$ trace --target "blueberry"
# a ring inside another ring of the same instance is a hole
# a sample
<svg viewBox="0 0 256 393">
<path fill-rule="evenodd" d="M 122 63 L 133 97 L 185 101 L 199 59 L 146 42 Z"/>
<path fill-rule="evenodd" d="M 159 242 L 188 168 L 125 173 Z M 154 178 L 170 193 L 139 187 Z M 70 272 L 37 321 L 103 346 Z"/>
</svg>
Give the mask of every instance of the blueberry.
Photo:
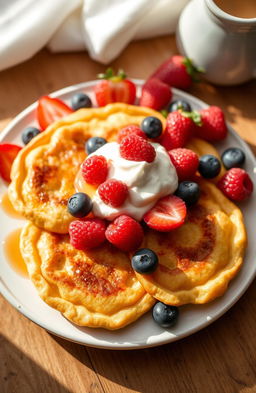
<svg viewBox="0 0 256 393">
<path fill-rule="evenodd" d="M 158 265 L 158 258 L 154 251 L 153 251 L 149 249 L 146 248 L 138 250 L 133 256 L 132 259 L 132 266 L 135 271 L 142 274 L 149 274 L 153 273 L 156 269 Z"/>
<path fill-rule="evenodd" d="M 83 93 L 78 93 L 74 95 L 73 95 L 71 99 L 71 105 L 74 110 L 77 110 L 81 108 L 90 108 L 92 107 L 92 103 L 90 97 L 87 95 Z"/>
<path fill-rule="evenodd" d="M 80 192 L 74 194 L 69 198 L 68 203 L 68 212 L 73 216 L 77 218 L 81 218 L 86 216 L 92 209 L 92 203 L 91 199 L 87 194 Z"/>
<path fill-rule="evenodd" d="M 40 130 L 38 128 L 32 127 L 28 127 L 24 129 L 22 133 L 22 141 L 25 145 L 29 143 L 34 137 L 40 133 Z"/>
<path fill-rule="evenodd" d="M 179 312 L 178 308 L 174 306 L 168 305 L 165 304 L 161 302 L 158 302 L 154 305 L 152 313 L 154 321 L 162 327 L 164 328 L 168 328 L 174 326 L 178 320 Z"/>
<path fill-rule="evenodd" d="M 217 176 L 220 172 L 221 168 L 221 166 L 220 162 L 215 156 L 208 154 L 200 157 L 199 161 L 199 165 L 198 170 L 201 175 L 205 178 L 213 178 Z"/>
<path fill-rule="evenodd" d="M 149 116 L 144 119 L 143 120 L 141 124 L 141 129 L 144 131 L 148 138 L 156 138 L 160 136 L 162 132 L 162 125 L 161 121 L 157 118 L 153 116 Z"/>
<path fill-rule="evenodd" d="M 234 148 L 229 148 L 224 151 L 221 157 L 222 159 L 222 161 L 226 169 L 230 169 L 234 167 L 242 167 L 245 161 L 245 153 L 239 148 Z"/>
<path fill-rule="evenodd" d="M 86 150 L 87 154 L 90 154 L 94 152 L 105 144 L 107 143 L 106 139 L 105 139 L 101 137 L 92 137 L 88 139 L 86 143 Z"/>
<path fill-rule="evenodd" d="M 171 103 L 168 108 L 168 112 L 173 112 L 178 110 L 181 109 L 184 111 L 189 112 L 191 112 L 192 109 L 190 105 L 187 101 L 183 100 L 176 100 L 172 102 Z"/>
<path fill-rule="evenodd" d="M 199 186 L 196 182 L 188 181 L 184 181 L 179 184 L 179 185 L 175 193 L 175 195 L 182 199 L 186 204 L 188 206 L 190 206 L 196 203 L 197 203 L 198 200 L 200 196 L 200 190 Z"/>
</svg>

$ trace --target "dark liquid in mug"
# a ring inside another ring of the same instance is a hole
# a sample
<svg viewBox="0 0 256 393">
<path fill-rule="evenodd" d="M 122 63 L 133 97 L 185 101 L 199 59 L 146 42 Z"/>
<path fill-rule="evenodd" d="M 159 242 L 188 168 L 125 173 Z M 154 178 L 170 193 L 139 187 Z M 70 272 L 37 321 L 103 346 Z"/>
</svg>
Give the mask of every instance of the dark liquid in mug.
<svg viewBox="0 0 256 393">
<path fill-rule="evenodd" d="M 214 0 L 215 4 L 223 11 L 233 16 L 241 18 L 256 18 L 256 0 Z"/>
</svg>

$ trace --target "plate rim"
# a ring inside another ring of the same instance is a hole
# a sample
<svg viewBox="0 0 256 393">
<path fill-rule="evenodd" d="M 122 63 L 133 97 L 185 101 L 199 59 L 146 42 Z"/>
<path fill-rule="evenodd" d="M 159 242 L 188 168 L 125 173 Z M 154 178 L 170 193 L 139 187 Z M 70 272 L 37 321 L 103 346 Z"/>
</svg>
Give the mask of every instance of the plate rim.
<svg viewBox="0 0 256 393">
<path fill-rule="evenodd" d="M 256 265 L 255 270 L 246 283 L 236 296 L 222 308 L 221 312 L 217 313 L 214 317 L 200 324 L 200 326 L 196 326 L 187 330 L 182 334 L 161 339 L 161 335 L 155 336 L 153 342 L 142 344 L 133 342 L 133 343 L 114 343 L 104 341 L 104 344 L 95 344 L 85 341 L 76 341 L 72 334 L 64 335 L 57 329 L 53 327 L 50 328 L 44 321 L 39 321 L 37 317 L 25 306 L 18 303 L 18 299 L 12 294 L 10 289 L 6 287 L 4 281 L 0 278 L 0 291 L 4 298 L 19 312 L 37 325 L 43 328 L 50 333 L 72 342 L 90 347 L 105 349 L 124 350 L 149 348 L 166 344 L 180 340 L 193 334 L 203 329 L 218 319 L 223 315 L 241 298 L 253 281 L 256 275 Z M 14 117 L 0 133 L 0 143 L 24 117 L 36 108 L 37 101 L 35 101 Z M 97 80 L 93 80 L 91 81 L 83 82 L 65 87 L 48 94 L 52 97 L 58 97 L 65 94 L 70 94 L 74 91 L 94 86 Z M 227 122 L 229 131 L 232 135 L 239 143 L 249 156 L 255 168 L 256 168 L 256 159 L 250 147 L 235 131 L 231 125 Z M 198 106 L 205 108 L 209 106 L 207 103 L 196 97 L 180 89 L 172 88 L 173 94 L 181 95 L 189 101 L 196 102 Z M 137 86 L 141 87 L 145 80 L 132 78 L 132 80 Z"/>
</svg>

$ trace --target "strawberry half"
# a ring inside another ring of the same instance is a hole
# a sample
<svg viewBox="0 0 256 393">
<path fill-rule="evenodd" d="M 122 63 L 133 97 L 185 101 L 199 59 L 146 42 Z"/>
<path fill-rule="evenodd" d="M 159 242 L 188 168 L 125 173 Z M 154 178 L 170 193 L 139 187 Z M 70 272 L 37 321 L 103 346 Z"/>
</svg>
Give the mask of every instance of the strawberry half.
<svg viewBox="0 0 256 393">
<path fill-rule="evenodd" d="M 12 181 L 11 180 L 10 175 L 12 164 L 19 151 L 22 149 L 20 146 L 12 144 L 0 144 L 0 174 L 3 179 L 8 182 Z"/>
<path fill-rule="evenodd" d="M 51 124 L 55 121 L 60 119 L 68 115 L 74 111 L 62 101 L 60 99 L 47 96 L 42 96 L 38 101 L 37 111 L 36 111 L 38 122 L 42 130 L 44 130 Z"/>
<path fill-rule="evenodd" d="M 134 104 L 136 96 L 136 87 L 134 83 L 126 78 L 126 74 L 120 69 L 117 75 L 115 75 L 112 69 L 108 68 L 105 74 L 100 74 L 97 76 L 101 79 L 95 87 L 94 91 L 97 103 L 101 107 L 114 102 L 120 102 L 130 104 Z"/>
<path fill-rule="evenodd" d="M 143 218 L 147 225 L 151 228 L 161 232 L 167 232 L 174 229 L 179 227 L 184 223 L 186 215 L 186 206 L 184 201 L 178 197 L 173 195 L 169 195 L 159 200 L 155 206 L 145 214 Z"/>
</svg>

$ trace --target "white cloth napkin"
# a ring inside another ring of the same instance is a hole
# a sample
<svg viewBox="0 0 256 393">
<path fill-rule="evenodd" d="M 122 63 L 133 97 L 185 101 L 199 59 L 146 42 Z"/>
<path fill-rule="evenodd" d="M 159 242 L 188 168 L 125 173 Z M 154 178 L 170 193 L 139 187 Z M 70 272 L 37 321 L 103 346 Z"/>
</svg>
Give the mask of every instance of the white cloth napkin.
<svg viewBox="0 0 256 393">
<path fill-rule="evenodd" d="M 74 51 L 87 49 L 92 58 L 102 63 L 107 64 L 117 56 L 131 40 L 157 36 L 174 32 L 180 12 L 189 0 L 52 0 L 0 0 L 0 71 L 30 58 L 46 44 L 51 51 L 56 52 Z"/>
</svg>

